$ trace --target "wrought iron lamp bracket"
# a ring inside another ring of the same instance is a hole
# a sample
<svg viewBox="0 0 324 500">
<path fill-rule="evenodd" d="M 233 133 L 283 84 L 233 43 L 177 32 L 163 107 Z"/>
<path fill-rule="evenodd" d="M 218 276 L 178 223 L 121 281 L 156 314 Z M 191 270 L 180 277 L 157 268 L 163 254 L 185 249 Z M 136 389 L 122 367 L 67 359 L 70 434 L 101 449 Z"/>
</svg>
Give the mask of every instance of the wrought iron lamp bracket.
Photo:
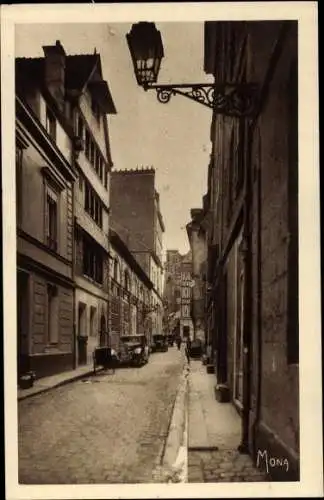
<svg viewBox="0 0 324 500">
<path fill-rule="evenodd" d="M 199 103 L 212 109 L 219 114 L 223 114 L 228 116 L 245 117 L 253 116 L 256 110 L 258 94 L 258 87 L 256 84 L 246 83 L 204 84 L 170 84 L 162 85 L 148 84 L 144 86 L 144 90 L 148 90 L 155 89 L 157 94 L 157 99 L 162 103 L 168 103 L 173 95 L 181 95 Z"/>
</svg>

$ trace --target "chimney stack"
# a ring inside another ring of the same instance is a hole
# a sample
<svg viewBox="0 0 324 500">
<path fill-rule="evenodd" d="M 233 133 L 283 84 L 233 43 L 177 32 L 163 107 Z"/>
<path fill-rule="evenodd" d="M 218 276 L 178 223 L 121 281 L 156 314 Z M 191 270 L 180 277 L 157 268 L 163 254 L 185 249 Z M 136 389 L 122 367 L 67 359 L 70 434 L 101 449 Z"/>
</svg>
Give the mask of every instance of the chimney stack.
<svg viewBox="0 0 324 500">
<path fill-rule="evenodd" d="M 59 40 L 57 40 L 55 45 L 49 46 L 44 46 L 43 49 L 45 56 L 45 83 L 47 88 L 57 103 L 62 112 L 64 109 L 65 83 L 65 62 L 66 54 Z"/>
</svg>

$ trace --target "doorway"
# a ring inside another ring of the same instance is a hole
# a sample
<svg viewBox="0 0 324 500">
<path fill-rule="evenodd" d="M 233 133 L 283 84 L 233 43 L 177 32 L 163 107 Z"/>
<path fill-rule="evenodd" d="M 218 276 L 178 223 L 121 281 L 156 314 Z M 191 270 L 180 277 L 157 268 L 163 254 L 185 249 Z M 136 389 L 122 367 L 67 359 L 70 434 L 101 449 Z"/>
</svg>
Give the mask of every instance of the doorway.
<svg viewBox="0 0 324 500">
<path fill-rule="evenodd" d="M 227 339 L 228 327 L 228 282 L 228 276 L 226 271 L 222 278 L 219 289 L 220 298 L 220 302 L 217 309 L 219 317 L 218 320 L 218 334 L 217 338 L 218 342 L 217 363 L 217 382 L 220 384 L 226 384 L 228 381 L 227 373 L 228 369 L 227 362 L 227 353 L 228 355 L 227 347 L 228 337 Z"/>
<path fill-rule="evenodd" d="M 88 341 L 87 333 L 86 308 L 86 304 L 79 302 L 78 307 L 78 365 L 82 365 L 86 364 L 87 360 L 87 339 Z"/>
<path fill-rule="evenodd" d="M 104 315 L 102 312 L 100 320 L 100 336 L 99 343 L 100 347 L 102 347 L 106 345 L 108 345 L 108 339 L 106 339 L 106 320 Z"/>
<path fill-rule="evenodd" d="M 184 339 L 188 339 L 190 336 L 190 327 L 188 326 L 183 326 L 183 337 Z"/>
</svg>

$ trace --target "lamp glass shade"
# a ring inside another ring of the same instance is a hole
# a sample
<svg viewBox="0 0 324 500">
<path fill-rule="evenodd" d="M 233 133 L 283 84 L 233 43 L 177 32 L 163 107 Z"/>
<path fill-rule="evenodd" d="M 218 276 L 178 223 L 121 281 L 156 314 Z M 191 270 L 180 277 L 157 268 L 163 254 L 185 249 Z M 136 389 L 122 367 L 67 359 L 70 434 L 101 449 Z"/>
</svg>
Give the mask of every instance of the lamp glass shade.
<svg viewBox="0 0 324 500">
<path fill-rule="evenodd" d="M 136 24 L 133 24 L 130 32 L 126 36 L 133 63 L 136 79 L 139 85 L 144 87 L 157 81 L 161 61 L 164 55 L 162 40 L 160 32 L 157 29 L 154 23 L 148 22 L 140 22 Z"/>
</svg>

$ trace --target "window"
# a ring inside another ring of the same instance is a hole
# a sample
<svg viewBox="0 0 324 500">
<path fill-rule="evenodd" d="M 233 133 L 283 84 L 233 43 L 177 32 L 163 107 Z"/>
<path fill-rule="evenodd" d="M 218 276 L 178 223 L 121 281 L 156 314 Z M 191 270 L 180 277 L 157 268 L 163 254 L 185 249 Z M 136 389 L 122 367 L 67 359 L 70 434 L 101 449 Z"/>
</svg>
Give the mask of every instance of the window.
<svg viewBox="0 0 324 500">
<path fill-rule="evenodd" d="M 130 278 L 129 274 L 127 270 L 125 270 L 124 275 L 124 287 L 126 291 L 129 291 L 130 289 Z"/>
<path fill-rule="evenodd" d="M 58 344 L 58 334 L 59 330 L 58 325 L 58 291 L 57 286 L 51 284 L 47 284 L 47 301 L 46 314 L 47 336 L 47 342 L 50 344 Z"/>
<path fill-rule="evenodd" d="M 99 198 L 95 193 L 91 186 L 85 182 L 85 190 L 84 207 L 86 212 L 87 212 L 100 228 L 102 228 L 102 204 Z"/>
<path fill-rule="evenodd" d="M 56 251 L 58 247 L 58 203 L 57 196 L 51 191 L 48 188 L 46 191 L 46 198 L 45 221 L 46 243 L 50 249 Z"/>
<path fill-rule="evenodd" d="M 83 274 L 89 277 L 98 283 L 103 284 L 103 257 L 102 252 L 99 246 L 90 238 L 84 237 L 83 242 Z"/>
<path fill-rule="evenodd" d="M 94 166 L 95 162 L 95 145 L 93 141 L 94 140 L 90 140 L 90 161 Z"/>
<path fill-rule="evenodd" d="M 19 147 L 16 147 L 16 222 L 17 224 L 21 224 L 22 218 L 22 169 L 23 153 L 23 149 Z"/>
<path fill-rule="evenodd" d="M 113 268 L 113 277 L 115 281 L 118 281 L 118 260 L 116 259 L 114 259 Z"/>
<path fill-rule="evenodd" d="M 96 148 L 95 157 L 95 169 L 97 174 L 99 175 L 100 161 L 100 155 L 98 150 Z"/>
<path fill-rule="evenodd" d="M 79 174 L 79 189 L 82 193 L 83 189 L 84 182 L 82 174 Z"/>
<path fill-rule="evenodd" d="M 53 140 L 56 140 L 56 120 L 54 115 L 51 110 L 47 107 L 46 110 L 46 130 Z"/>
<path fill-rule="evenodd" d="M 190 316 L 190 312 L 189 305 L 183 305 L 182 308 L 182 317 L 186 318 Z"/>
<path fill-rule="evenodd" d="M 85 154 L 88 159 L 90 158 L 90 135 L 88 131 L 89 130 L 86 130 L 85 135 Z"/>
<path fill-rule="evenodd" d="M 77 131 L 77 136 L 81 138 L 83 138 L 84 132 L 84 127 L 83 118 L 80 116 L 78 116 Z"/>
<path fill-rule="evenodd" d="M 85 129 L 85 153 L 86 157 L 91 163 L 96 173 L 107 190 L 108 182 L 108 175 L 106 169 L 105 163 L 100 150 L 96 143 L 92 138 L 90 133 L 88 129 Z M 78 131 L 81 130 L 83 135 L 84 124 L 81 118 L 79 117 Z"/>
<path fill-rule="evenodd" d="M 100 123 L 100 108 L 96 100 L 92 97 L 91 102 L 91 108 L 93 113 L 95 117 L 98 122 L 99 125 Z"/>
<path fill-rule="evenodd" d="M 101 157 L 99 156 L 98 168 L 98 172 L 97 172 L 101 180 L 103 181 L 103 162 Z"/>
</svg>

